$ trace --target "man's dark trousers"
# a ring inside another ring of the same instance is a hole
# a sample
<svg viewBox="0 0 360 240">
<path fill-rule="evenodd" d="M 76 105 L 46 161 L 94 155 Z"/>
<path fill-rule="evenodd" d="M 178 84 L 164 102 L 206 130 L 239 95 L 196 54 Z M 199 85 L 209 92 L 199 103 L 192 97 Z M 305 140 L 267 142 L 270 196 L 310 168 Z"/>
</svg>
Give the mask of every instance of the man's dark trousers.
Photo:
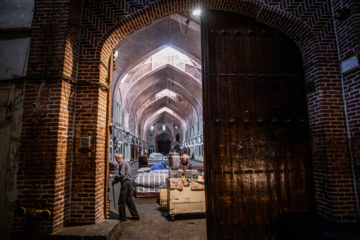
<svg viewBox="0 0 360 240">
<path fill-rule="evenodd" d="M 122 220 L 126 220 L 125 205 L 126 204 L 133 218 L 139 218 L 139 216 L 134 202 L 132 198 L 132 187 L 131 180 L 125 180 L 125 181 L 121 183 L 121 188 L 119 200 L 118 204 L 119 208 L 119 219 Z"/>
</svg>

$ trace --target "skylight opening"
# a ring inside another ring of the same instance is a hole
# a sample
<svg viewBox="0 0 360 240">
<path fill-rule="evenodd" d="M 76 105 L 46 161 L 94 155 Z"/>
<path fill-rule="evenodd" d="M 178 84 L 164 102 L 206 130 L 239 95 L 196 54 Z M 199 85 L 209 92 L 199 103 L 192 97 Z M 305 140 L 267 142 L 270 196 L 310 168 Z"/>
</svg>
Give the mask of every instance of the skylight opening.
<svg viewBox="0 0 360 240">
<path fill-rule="evenodd" d="M 157 115 L 162 114 L 160 113 L 166 112 L 172 115 L 174 115 L 174 112 L 170 109 L 166 107 L 164 107 L 162 108 L 156 112 Z"/>
<path fill-rule="evenodd" d="M 122 83 L 125 81 L 128 75 L 127 73 L 122 79 L 121 82 Z"/>
<path fill-rule="evenodd" d="M 201 66 L 194 60 L 188 57 L 177 50 L 171 47 L 167 46 L 142 62 L 137 65 L 129 71 L 131 76 L 129 79 L 127 73 L 121 80 L 121 84 L 127 81 L 130 82 L 136 81 L 144 76 L 150 72 L 160 68 L 163 66 L 168 64 L 192 76 L 196 81 L 200 82 L 199 74 L 195 75 L 190 71 L 186 71 L 186 66 L 192 66 L 201 70 Z M 170 94 L 172 95 L 168 97 L 175 99 L 176 95 Z M 145 68 L 143 71 L 143 66 Z"/>
<path fill-rule="evenodd" d="M 164 90 L 160 92 L 157 95 L 156 93 L 155 99 L 157 100 L 163 98 L 163 97 L 167 96 L 172 99 L 175 100 L 177 95 L 177 94 L 168 89 L 164 89 Z"/>
<path fill-rule="evenodd" d="M 177 55 L 181 55 L 185 57 L 186 57 L 185 55 L 176 50 L 171 47 L 167 47 L 163 49 L 156 53 L 156 54 L 170 56 Z"/>
<path fill-rule="evenodd" d="M 176 50 L 171 47 L 167 47 L 152 55 L 155 56 L 155 57 L 161 55 L 163 56 L 174 57 L 178 58 L 181 62 L 184 62 L 188 64 L 193 65 L 191 60 L 187 56 Z M 169 63 L 171 64 L 170 61 Z"/>
</svg>

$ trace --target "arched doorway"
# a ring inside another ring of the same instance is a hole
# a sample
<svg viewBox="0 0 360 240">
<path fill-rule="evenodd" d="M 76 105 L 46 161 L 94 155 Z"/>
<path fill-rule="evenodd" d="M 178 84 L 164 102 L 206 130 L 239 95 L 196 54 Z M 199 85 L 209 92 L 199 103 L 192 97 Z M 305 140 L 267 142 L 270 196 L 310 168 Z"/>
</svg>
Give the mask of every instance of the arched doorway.
<svg viewBox="0 0 360 240">
<path fill-rule="evenodd" d="M 34 21 L 29 66 L 29 77 L 26 81 L 26 93 L 24 103 L 23 135 L 21 140 L 19 172 L 17 184 L 19 191 L 18 204 L 40 206 L 45 202 L 53 212 L 53 218 L 40 225 L 39 229 L 50 232 L 59 230 L 63 226 L 69 223 L 83 224 L 99 222 L 106 214 L 105 202 L 107 197 L 101 190 L 107 177 L 103 173 L 106 168 L 106 142 L 104 138 L 108 129 L 106 124 L 107 98 L 111 84 L 109 75 L 112 65 L 107 63 L 115 45 L 139 29 L 164 16 L 179 12 L 185 12 L 204 4 L 212 9 L 235 12 L 252 18 L 258 22 L 273 27 L 293 39 L 301 49 L 305 74 L 305 81 L 310 86 L 307 92 L 309 119 L 312 141 L 315 180 L 319 214 L 334 220 L 351 220 L 357 217 L 357 203 L 335 204 L 333 200 L 345 184 L 353 200 L 355 190 L 353 180 L 357 180 L 356 171 L 352 180 L 348 147 L 346 134 L 351 132 L 345 128 L 347 120 L 342 92 L 355 77 L 348 77 L 344 88 L 336 50 L 345 56 L 348 52 L 336 46 L 335 16 L 328 12 L 323 13 L 322 9 L 330 9 L 341 10 L 342 5 L 337 1 L 322 1 L 323 5 L 318 1 L 311 1 L 307 4 L 293 2 L 284 4 L 277 1 L 231 1 L 176 0 L 172 1 L 158 0 L 156 1 L 142 1 L 144 8 L 140 10 L 125 5 L 127 17 L 117 14 L 119 9 L 103 2 L 96 4 L 84 0 L 84 16 L 80 12 L 80 1 L 73 2 L 59 15 L 53 15 L 54 22 L 61 18 L 67 20 L 53 26 L 57 34 L 46 34 L 41 23 Z M 40 76 L 41 58 L 45 61 L 47 56 L 53 56 L 60 61 L 47 61 L 47 74 Z M 44 43 L 45 35 L 49 35 L 52 48 L 48 48 L 43 55 L 38 55 L 39 46 Z M 34 114 L 36 126 L 32 120 L 33 102 L 41 99 L 41 112 Z M 230 118 L 221 122 L 233 125 L 240 119 Z M 60 198 L 46 194 L 47 188 L 60 194 Z M 37 20 L 42 18 L 48 11 L 36 11 Z M 84 23 L 92 28 L 77 28 L 75 22 Z M 48 160 L 56 169 L 41 168 Z M 64 3 L 58 2 L 54 7 L 55 11 L 64 8 Z M 346 41 L 350 34 L 340 34 L 340 41 Z M 43 9 L 47 7 L 36 2 L 37 9 Z M 34 191 L 27 191 L 30 179 Z M 339 26 L 350 26 L 347 20 Z M 38 147 L 33 144 L 34 140 L 39 140 Z M 228 149 L 235 151 L 239 144 Z M 248 30 L 247 34 L 253 35 L 255 31 Z M 221 36 L 230 36 L 225 30 Z M 77 196 L 86 194 L 86 200 Z M 39 178 L 34 178 L 34 172 L 38 173 Z M 32 151 L 39 154 L 28 154 L 27 151 Z M 89 207 L 88 202 L 94 202 L 93 206 Z M 53 84 L 47 85 L 53 77 Z M 212 119 L 204 119 L 205 124 Z M 25 224 L 22 220 L 19 229 Z M 220 122 L 223 118 L 212 120 Z M 29 172 L 29 166 L 35 170 Z M 43 89 L 37 93 L 35 89 Z M 91 181 L 97 184 L 87 184 Z M 224 170 L 225 175 L 230 173 Z M 55 37 L 58 41 L 52 41 Z"/>
<path fill-rule="evenodd" d="M 297 43 L 299 44 L 302 50 L 304 58 L 304 64 L 309 64 L 312 58 L 316 58 L 316 43 L 312 40 L 314 40 L 312 33 L 309 33 L 307 37 L 305 37 L 301 40 L 299 40 L 294 36 L 299 36 L 300 32 L 307 32 L 306 26 L 301 24 L 298 25 L 293 23 L 297 21 L 286 21 L 289 20 L 294 20 L 290 17 L 288 20 L 287 16 L 276 15 L 279 21 L 273 21 L 273 18 L 271 21 L 267 19 L 262 19 L 259 21 L 278 28 L 283 29 L 283 31 L 287 33 L 292 37 L 297 39 Z M 306 69 L 307 80 L 312 78 L 310 73 L 318 67 L 310 64 Z M 296 25 L 298 30 L 296 32 L 288 30 L 285 26 L 289 26 L 290 24 L 293 28 Z M 264 9 L 262 12 L 262 6 L 258 14 L 260 17 L 266 14 L 268 10 Z M 245 15 L 249 15 L 250 14 L 238 9 L 234 12 L 239 12 Z M 248 28 L 247 34 L 253 36 L 254 31 Z M 285 25 L 277 25 L 273 22 L 280 22 Z M 304 49 L 311 48 L 314 44 L 313 50 L 309 51 Z M 225 30 L 222 34 L 228 37 L 228 34 Z M 233 123 L 237 121 L 231 118 L 229 121 Z M 206 146 L 207 139 L 204 139 L 204 143 Z M 268 35 L 265 31 L 262 35 Z M 222 8 L 217 6 L 213 8 Z M 242 33 L 236 32 L 237 35 Z M 204 119 L 204 121 L 208 121 L 208 119 Z M 251 5 L 253 3 L 248 3 Z M 245 122 L 247 121 L 245 118 Z M 274 122 L 276 122 L 276 118 L 275 120 Z M 263 121 L 259 121 L 259 123 L 261 122 Z"/>
<path fill-rule="evenodd" d="M 157 146 L 158 152 L 163 153 L 164 155 L 168 154 L 171 149 L 171 135 L 170 135 L 166 133 L 161 133 L 157 138 Z"/>
<path fill-rule="evenodd" d="M 180 145 L 181 144 L 176 143 L 178 144 L 175 144 L 173 148 L 174 148 L 175 151 L 180 153 L 180 148 L 181 150 Z"/>
<path fill-rule="evenodd" d="M 239 134 L 239 136 L 241 136 L 240 132 L 232 131 L 234 129 L 228 130 L 230 129 L 223 128 L 222 131 L 217 132 L 216 137 L 218 138 L 216 144 L 215 142 L 214 146 L 212 142 L 210 149 L 213 149 L 213 151 L 217 151 L 217 153 L 221 153 L 224 155 L 220 156 L 216 156 L 217 155 L 213 152 L 209 154 L 208 153 L 209 158 L 206 164 L 208 164 L 209 167 L 207 169 L 206 175 L 212 178 L 214 178 L 213 179 L 212 183 L 221 184 L 217 181 L 225 181 L 224 176 L 225 178 L 227 173 L 228 175 L 230 171 L 229 169 L 229 172 L 225 171 L 225 175 L 224 173 L 224 169 L 222 169 L 222 171 L 220 175 L 219 176 L 215 175 L 217 177 L 213 177 L 215 171 L 215 174 L 219 174 L 217 167 L 220 167 L 221 165 L 222 164 L 218 163 L 212 161 L 216 161 L 211 159 L 214 155 L 214 153 L 217 159 L 225 159 L 227 160 L 232 159 L 231 154 L 233 154 L 234 149 L 232 149 L 232 145 L 234 144 L 233 139 L 228 139 L 226 138 L 235 134 L 233 133 Z M 230 41 L 231 44 L 225 45 L 227 44 L 221 43 L 223 44 L 222 46 L 214 45 L 210 48 L 208 49 L 212 50 L 215 47 L 221 48 L 219 49 L 221 50 L 217 49 L 217 51 L 226 51 L 230 46 L 238 41 L 237 44 L 241 43 L 241 37 L 247 37 L 251 38 L 252 37 L 255 42 L 259 40 L 256 37 L 260 36 L 269 39 L 275 35 L 279 36 L 281 35 L 285 39 L 289 39 L 285 37 L 273 29 L 269 30 L 268 29 L 267 27 L 255 22 L 252 22 L 253 26 L 256 30 L 262 28 L 258 26 L 260 26 L 264 27 L 267 31 L 261 31 L 261 33 L 259 33 L 252 29 L 247 29 L 244 32 L 236 31 L 238 29 L 231 29 L 231 31 L 227 31 L 223 29 L 217 33 L 212 32 L 211 34 L 217 35 L 216 36 L 216 38 L 221 39 L 221 37 L 223 37 Z M 250 232 L 246 232 L 245 230 L 240 227 L 233 226 L 235 225 L 233 224 L 238 225 L 241 223 L 238 221 L 233 222 L 234 216 L 230 218 L 227 216 L 222 215 L 220 215 L 224 213 L 219 211 L 220 212 L 209 212 L 209 216 L 215 217 L 214 218 L 212 223 L 210 218 L 208 221 L 208 224 L 209 228 L 207 229 L 214 229 L 213 232 L 209 232 L 208 236 L 213 236 L 215 237 L 217 233 L 222 232 L 221 227 L 215 226 L 216 218 L 220 219 L 221 217 L 222 216 L 227 222 L 228 220 L 229 225 L 226 231 L 229 235 L 224 236 L 227 238 L 231 238 L 243 234 L 251 234 L 255 237 L 258 236 L 262 237 L 265 236 L 260 234 L 269 234 L 268 233 L 267 229 L 263 232 L 257 231 L 258 228 L 265 229 L 267 228 L 266 224 L 261 226 L 255 222 L 252 229 Z M 233 108 L 229 112 L 236 113 L 237 109 L 235 108 L 240 108 L 240 109 L 244 106 L 238 105 L 240 104 L 232 105 L 234 103 L 228 100 L 233 96 L 237 96 L 240 93 L 236 92 L 226 93 L 226 88 L 232 84 L 228 83 L 223 86 L 220 84 L 216 84 L 212 87 L 216 89 L 212 91 L 221 91 L 218 89 L 222 89 L 220 90 L 226 94 L 222 95 L 222 100 L 218 102 L 213 102 L 207 105 L 210 106 L 217 106 L 218 108 L 222 108 L 223 111 L 227 111 L 229 110 L 225 110 L 230 107 Z M 227 126 L 228 128 L 228 123 L 226 123 L 226 121 L 230 121 L 231 123 L 231 127 L 237 126 L 241 126 L 242 123 L 238 122 L 240 118 L 243 123 L 248 122 L 248 118 L 246 117 L 240 117 L 233 119 L 232 119 L 230 115 L 229 118 L 230 120 L 223 121 L 222 119 L 223 115 L 219 114 L 221 115 L 215 115 L 218 125 L 218 127 L 213 126 L 211 127 L 207 127 L 207 128 L 203 130 L 209 134 L 210 132 L 209 128 L 210 129 L 215 130 L 215 129 L 220 130 L 218 129 L 221 125 L 221 127 Z M 244 73 L 240 73 L 241 76 L 248 75 L 245 77 L 249 77 L 251 78 L 255 74 L 257 79 L 261 79 L 262 75 L 266 74 L 265 75 L 265 77 L 269 77 L 264 81 L 258 85 L 262 87 L 264 87 L 267 83 L 267 85 L 271 85 L 271 83 L 272 79 L 270 77 L 275 78 L 279 76 L 276 75 L 282 75 L 282 73 L 274 73 L 270 71 L 270 73 L 264 72 L 266 73 L 260 73 L 257 77 L 257 73 L 251 72 L 252 71 Z M 299 90 L 304 89 L 304 82 L 302 69 L 301 68 L 302 64 L 301 59 L 301 55 L 297 48 L 295 47 L 297 52 L 294 56 L 295 57 L 292 58 L 297 60 L 296 65 L 300 66 L 301 72 L 291 73 L 292 77 L 298 78 L 299 76 L 301 77 L 300 81 L 303 85 L 302 84 L 302 88 L 297 89 Z M 216 191 L 220 191 L 217 185 L 215 188 L 213 188 L 213 186 L 209 186 L 208 188 L 208 192 L 207 193 L 209 197 L 217 197 L 221 198 L 222 194 Z M 215 94 L 208 89 L 206 89 L 203 94 L 205 99 L 213 99 L 211 100 L 221 99 L 219 96 L 221 96 Z M 194 145 L 199 144 L 193 139 L 189 141 L 190 145 L 188 148 L 188 154 L 194 155 L 194 151 L 197 147 Z M 253 70 L 257 67 L 254 67 L 255 62 L 254 59 L 251 59 L 251 64 L 248 66 L 245 63 L 243 66 L 250 67 L 250 71 L 251 70 Z M 191 137 L 193 137 L 195 133 L 195 131 L 194 126 L 189 126 L 189 133 Z M 231 204 L 239 204 L 239 201 L 236 200 L 238 199 L 232 198 L 228 198 Z M 226 153 L 222 150 L 216 147 L 217 146 L 221 146 L 221 145 L 226 147 L 230 153 Z M 305 106 L 305 110 L 306 108 L 306 103 L 304 94 L 303 93 L 303 98 L 301 98 L 302 103 L 301 107 Z M 203 44 L 204 46 L 209 45 L 212 43 L 208 41 L 210 38 L 210 36 L 208 40 L 206 37 L 205 42 L 203 38 Z M 216 57 L 216 53 L 214 57 L 210 57 L 205 54 L 206 56 L 202 58 L 204 59 L 212 59 L 212 61 L 215 61 Z M 225 75 L 225 76 L 229 73 L 226 71 L 230 70 L 225 68 L 224 66 L 224 71 L 219 74 L 221 75 Z M 275 64 L 273 67 L 274 67 L 275 71 L 280 69 L 282 68 Z M 245 136 L 245 141 L 249 141 L 252 142 L 248 139 L 252 139 L 250 135 L 249 136 Z M 279 219 L 277 214 L 273 214 L 277 216 L 272 216 L 275 220 L 273 221 L 278 221 Z M 209 140 L 205 135 L 204 144 L 206 148 L 207 141 Z M 147 109 L 143 111 L 149 116 L 152 114 L 151 112 L 147 113 L 147 111 L 151 111 Z M 226 168 L 231 168 L 234 166 L 229 167 L 229 162 L 223 164 L 226 165 L 225 169 L 226 170 Z M 233 212 L 233 213 L 238 214 L 241 210 L 240 208 Z M 307 185 L 305 186 L 307 193 L 309 193 L 309 186 Z M 251 55 L 252 53 L 253 52 L 249 52 L 244 54 L 246 55 L 244 58 L 248 57 L 247 54 Z M 257 119 L 259 124 L 262 125 L 260 124 L 264 121 L 259 118 L 260 119 Z M 139 88 L 139 82 L 138 85 L 134 84 L 134 89 Z M 274 46 L 278 48 L 273 51 L 279 51 L 282 53 L 278 46 Z M 270 59 L 275 56 L 271 55 L 270 53 L 268 57 L 266 58 Z M 159 149 L 159 143 L 160 142 L 156 141 L 158 144 L 158 151 L 163 151 L 163 149 Z M 310 175 L 306 175 L 305 177 L 306 179 L 305 182 L 309 183 L 308 179 L 307 177 Z M 265 210 L 263 211 L 268 211 L 268 210 L 272 213 L 269 207 L 268 208 L 264 208 Z M 265 46 L 267 44 L 263 42 L 260 43 L 261 46 Z M 231 132 L 233 134 L 227 134 L 223 135 L 221 134 L 225 132 L 227 132 L 227 133 Z M 235 102 L 244 102 L 239 100 L 241 100 L 242 99 L 238 98 Z M 278 233 L 276 232 L 272 232 L 270 233 L 274 236 Z M 230 37 L 234 37 L 233 35 L 234 33 L 236 38 L 235 40 L 230 38 Z M 214 64 L 214 62 L 210 62 L 203 65 Z M 153 122 L 150 122 L 146 124 L 149 126 L 153 124 Z M 214 200 L 208 198 L 208 204 L 210 203 L 211 205 L 211 200 Z M 242 49 L 239 51 L 236 52 L 243 52 L 241 50 L 242 50 L 247 49 L 245 48 L 247 47 L 243 46 L 244 49 Z M 277 33 L 268 35 L 270 34 L 268 33 L 272 31 Z M 227 59 L 222 59 L 222 63 L 225 63 Z M 236 77 L 240 77 L 235 74 L 235 76 L 233 76 L 233 79 L 236 79 Z M 264 152 L 259 153 L 261 154 L 260 158 L 263 157 Z M 238 230 L 237 231 L 229 230 L 230 229 L 235 228 Z M 307 147 L 309 146 L 308 141 L 307 141 L 305 145 Z M 165 134 L 160 137 L 165 138 L 166 138 Z M 270 188 L 274 187 L 270 184 L 268 184 Z M 305 198 L 310 198 L 312 197 L 307 195 Z M 285 46 L 288 47 L 288 42 L 286 42 Z M 233 58 L 232 60 L 236 59 L 237 57 L 232 56 Z M 233 75 L 234 73 L 230 71 L 230 75 Z M 220 98 L 214 98 L 215 95 Z M 205 119 L 213 118 L 213 116 L 209 116 L 211 117 Z M 259 171 L 262 169 L 256 169 L 256 171 Z M 234 184 L 236 183 L 232 182 L 228 184 Z M 255 217 L 250 215 L 246 217 Z M 263 61 L 263 58 L 262 60 L 261 57 L 259 61 Z M 231 63 L 227 64 L 232 68 L 231 67 Z M 211 191 L 216 188 L 215 192 Z M 296 45 L 292 43 L 291 43 L 294 47 Z M 159 68 L 159 72 L 163 71 Z M 241 91 L 240 95 L 245 93 L 242 92 Z M 205 95 L 211 93 L 213 95 Z M 273 122 L 277 122 L 276 118 Z M 227 155 L 227 159 L 223 157 Z M 234 191 L 234 189 L 233 188 L 230 192 Z M 266 50 L 263 52 L 267 54 Z M 204 80 L 204 84 L 206 82 L 205 78 Z M 204 121 L 208 124 L 210 123 L 206 121 Z M 266 82 L 270 78 L 270 81 Z M 158 101 L 158 104 L 160 104 L 160 101 Z M 252 143 L 246 143 L 248 145 Z M 259 175 L 259 172 L 255 173 Z M 215 42 L 219 42 L 214 40 L 213 40 Z M 239 184 L 236 188 L 240 186 Z M 241 214 L 237 216 L 242 216 Z M 279 149 L 276 149 L 275 152 Z M 305 170 L 308 171 L 308 168 Z M 277 85 L 276 83 L 273 85 Z M 171 100 L 167 100 L 165 101 L 169 101 Z M 305 105 L 303 105 L 304 103 L 305 101 Z M 296 106 L 297 102 L 296 104 L 293 106 Z M 306 206 L 312 205 L 310 204 Z M 238 90 L 241 89 L 240 87 Z M 204 28 L 203 31 L 205 31 Z M 232 70 L 234 70 L 233 69 L 229 69 Z M 224 112 L 227 113 L 229 113 L 228 112 Z M 306 115 L 305 118 L 307 118 Z M 308 164 L 308 162 L 305 163 Z M 308 172 L 305 173 L 308 174 Z M 308 207 L 311 208 L 311 207 L 312 206 Z M 234 21 L 229 21 L 232 22 Z M 295 62 L 290 62 L 293 63 Z M 220 69 L 215 69 L 218 70 Z M 306 119 L 305 122 L 306 124 Z M 308 133 L 308 128 L 307 131 Z M 228 137 L 223 137 L 226 136 Z M 271 231 L 271 226 L 270 229 Z"/>
<path fill-rule="evenodd" d="M 156 134 L 156 138 L 157 152 L 161 153 L 165 155 L 168 154 L 171 149 L 171 145 L 173 136 L 172 137 L 172 132 L 167 125 L 163 124 L 157 131 Z"/>
</svg>

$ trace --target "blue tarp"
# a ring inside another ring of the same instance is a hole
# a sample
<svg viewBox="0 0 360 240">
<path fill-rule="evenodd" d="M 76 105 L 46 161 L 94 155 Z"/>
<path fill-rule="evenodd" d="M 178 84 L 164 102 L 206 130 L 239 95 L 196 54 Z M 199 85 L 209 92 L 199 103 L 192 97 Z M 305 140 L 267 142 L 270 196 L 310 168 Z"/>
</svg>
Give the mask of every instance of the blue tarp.
<svg viewBox="0 0 360 240">
<path fill-rule="evenodd" d="M 160 161 L 158 162 L 151 167 L 150 170 L 157 170 L 164 169 L 168 169 L 168 165 L 163 161 Z"/>
</svg>

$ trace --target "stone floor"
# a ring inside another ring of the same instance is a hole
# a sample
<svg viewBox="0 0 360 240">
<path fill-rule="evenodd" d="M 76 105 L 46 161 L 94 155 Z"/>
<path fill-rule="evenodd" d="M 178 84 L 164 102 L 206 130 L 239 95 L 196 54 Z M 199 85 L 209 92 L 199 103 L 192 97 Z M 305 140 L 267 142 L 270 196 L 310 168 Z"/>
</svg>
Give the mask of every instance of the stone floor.
<svg viewBox="0 0 360 240">
<path fill-rule="evenodd" d="M 193 239 L 195 240 L 206 239 L 206 223 L 205 214 L 187 214 L 177 215 L 174 221 L 170 220 L 168 212 L 164 209 L 159 208 L 159 206 L 156 202 L 156 198 L 134 198 L 140 217 L 140 221 L 129 220 L 120 223 L 120 232 L 118 236 L 121 240 L 127 239 L 132 240 L 143 239 L 150 240 L 154 239 L 159 240 L 164 239 L 179 240 L 183 239 L 189 240 Z M 126 215 L 130 216 L 128 211 Z"/>
<path fill-rule="evenodd" d="M 156 201 L 158 198 L 133 198 L 136 204 L 141 219 L 140 221 L 128 220 L 125 222 L 119 222 L 117 204 L 120 189 L 120 183 L 114 186 L 115 202 L 113 198 L 113 187 L 110 188 L 110 219 L 107 219 L 97 224 L 92 225 L 67 227 L 50 236 L 46 236 L 40 239 L 53 240 L 123 240 L 129 239 L 134 240 L 171 239 L 178 240 L 182 239 L 186 240 L 195 239 L 206 239 L 206 223 L 205 214 L 184 214 L 176 215 L 175 221 L 171 221 L 168 213 L 166 209 L 160 208 Z M 359 223 L 333 223 L 313 215 L 300 215 L 293 219 L 293 232 L 292 236 L 285 239 L 298 240 L 360 240 L 360 227 Z M 132 175 L 134 176 L 138 166 L 137 162 L 131 164 Z M 31 239 L 20 236 L 13 239 Z M 127 210 L 128 217 L 130 217 L 129 211 Z M 32 238 L 36 240 L 41 238 Z"/>
<path fill-rule="evenodd" d="M 129 239 L 133 240 L 142 239 L 150 240 L 155 239 L 170 239 L 179 240 L 184 239 L 189 240 L 193 239 L 195 240 L 206 239 L 206 223 L 205 214 L 184 214 L 176 215 L 174 221 L 171 220 L 166 209 L 160 207 L 156 202 L 157 198 L 137 198 L 133 197 L 134 200 L 141 219 L 140 221 L 129 220 L 125 222 L 121 222 L 119 226 L 120 230 L 119 239 Z M 117 203 L 120 189 L 120 184 L 116 184 L 114 187 L 115 197 L 115 206 L 113 197 L 112 188 L 111 188 L 109 193 L 110 199 L 110 219 L 118 219 L 118 210 Z M 131 164 L 132 176 L 134 176 L 138 168 L 138 163 L 136 162 Z M 130 217 L 130 214 L 127 208 L 127 216 Z"/>
</svg>

